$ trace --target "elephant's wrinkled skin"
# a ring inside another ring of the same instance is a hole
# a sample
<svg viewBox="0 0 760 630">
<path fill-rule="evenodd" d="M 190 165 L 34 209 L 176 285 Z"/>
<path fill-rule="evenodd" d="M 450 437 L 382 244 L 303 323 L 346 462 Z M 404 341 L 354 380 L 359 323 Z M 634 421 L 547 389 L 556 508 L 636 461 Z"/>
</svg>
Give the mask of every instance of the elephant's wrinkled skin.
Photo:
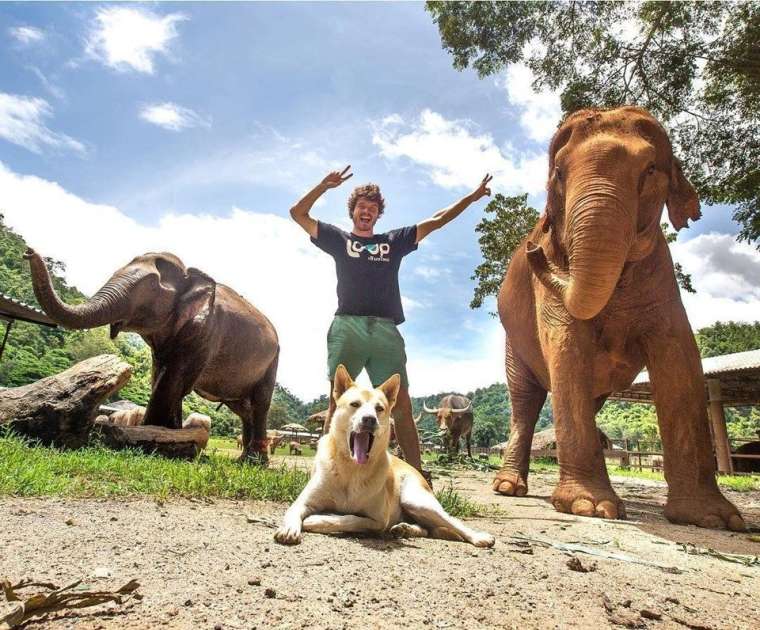
<svg viewBox="0 0 760 630">
<path fill-rule="evenodd" d="M 52 286 L 46 265 L 37 253 L 29 249 L 25 256 L 30 262 L 35 295 L 45 312 L 60 325 L 75 329 L 90 328 L 109 324 L 112 339 L 121 331 L 137 332 L 152 349 L 152 391 L 142 424 L 182 428 L 182 399 L 193 390 L 208 400 L 225 404 L 241 417 L 243 426 L 243 457 L 267 462 L 266 420 L 275 384 L 279 348 L 276 330 L 266 317 L 232 289 L 216 282 L 198 269 L 185 267 L 179 258 L 169 253 L 150 253 L 137 257 L 116 272 L 98 292 L 84 304 L 71 306 L 61 301 Z"/>
<path fill-rule="evenodd" d="M 669 489 L 665 515 L 671 522 L 744 530 L 743 518 L 717 487 L 706 409 L 706 398 L 699 354 L 680 296 L 667 243 L 659 223 L 665 202 L 672 225 L 678 230 L 700 216 L 697 194 L 683 175 L 664 129 L 645 109 L 627 107 L 611 110 L 582 110 L 570 116 L 557 131 L 548 150 L 550 163 L 546 212 L 513 257 L 498 296 L 498 313 L 507 333 L 506 368 L 512 404 L 511 433 L 503 465 L 492 485 L 497 493 L 521 496 L 526 494 L 530 448 L 535 425 L 548 391 L 552 394 L 561 477 L 551 499 L 557 511 L 616 519 L 625 515 L 624 506 L 611 487 L 595 425 L 595 415 L 611 392 L 625 389 L 646 365 L 652 382 L 664 452 L 664 470 Z"/>
</svg>

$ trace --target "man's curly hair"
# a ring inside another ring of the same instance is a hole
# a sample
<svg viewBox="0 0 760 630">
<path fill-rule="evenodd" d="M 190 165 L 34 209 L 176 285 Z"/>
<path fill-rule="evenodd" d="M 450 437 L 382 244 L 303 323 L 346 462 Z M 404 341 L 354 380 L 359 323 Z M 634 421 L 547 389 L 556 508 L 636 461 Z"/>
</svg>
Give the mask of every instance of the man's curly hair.
<svg viewBox="0 0 760 630">
<path fill-rule="evenodd" d="M 385 201 L 378 185 L 369 182 L 368 184 L 356 187 L 352 192 L 348 200 L 348 205 L 349 217 L 353 219 L 354 210 L 359 198 L 364 198 L 369 201 L 377 203 L 379 211 L 378 217 L 384 213 Z"/>
</svg>

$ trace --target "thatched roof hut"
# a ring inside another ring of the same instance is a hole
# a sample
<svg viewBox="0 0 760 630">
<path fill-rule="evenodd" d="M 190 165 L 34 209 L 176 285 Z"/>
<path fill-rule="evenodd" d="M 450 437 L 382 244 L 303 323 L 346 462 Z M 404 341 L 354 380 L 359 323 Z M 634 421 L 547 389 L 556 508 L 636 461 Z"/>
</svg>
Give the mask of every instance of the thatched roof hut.
<svg viewBox="0 0 760 630">
<path fill-rule="evenodd" d="M 554 427 L 535 433 L 531 445 L 531 454 L 540 456 L 543 452 L 556 450 L 556 433 Z M 602 443 L 603 448 L 607 450 L 612 448 L 612 444 L 610 440 L 602 431 L 598 429 L 599 436 Z M 490 447 L 490 451 L 501 453 L 507 446 L 508 442 L 503 442 Z"/>
<path fill-rule="evenodd" d="M 557 448 L 556 443 L 556 433 L 554 427 L 535 433 L 533 439 L 531 446 L 531 452 L 537 451 L 554 450 Z M 597 429 L 603 449 L 612 449 L 612 444 L 609 438 L 599 429 Z"/>
</svg>

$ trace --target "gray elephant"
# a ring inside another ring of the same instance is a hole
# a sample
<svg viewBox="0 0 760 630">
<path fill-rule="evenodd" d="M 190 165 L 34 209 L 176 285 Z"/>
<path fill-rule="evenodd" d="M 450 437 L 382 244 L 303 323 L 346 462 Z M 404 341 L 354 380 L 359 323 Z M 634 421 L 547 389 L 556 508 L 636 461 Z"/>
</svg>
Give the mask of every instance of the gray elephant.
<svg viewBox="0 0 760 630">
<path fill-rule="evenodd" d="M 153 361 L 151 397 L 146 409 L 143 424 L 179 429 L 182 425 L 182 399 L 193 390 L 207 400 L 224 403 L 243 420 L 243 451 L 241 459 L 252 458 L 265 463 L 267 459 L 266 421 L 275 384 L 279 352 L 278 338 L 274 327 L 264 315 L 232 289 L 216 282 L 198 269 L 186 267 L 178 257 L 169 253 L 149 253 L 137 257 L 114 273 L 102 288 L 84 304 L 68 305 L 62 302 L 53 288 L 48 271 L 41 257 L 30 248 L 25 255 L 30 263 L 35 294 L 44 311 L 56 322 L 67 328 L 80 329 L 109 325 L 111 338 L 115 338 L 121 330 L 137 332 L 151 348 Z"/>
</svg>

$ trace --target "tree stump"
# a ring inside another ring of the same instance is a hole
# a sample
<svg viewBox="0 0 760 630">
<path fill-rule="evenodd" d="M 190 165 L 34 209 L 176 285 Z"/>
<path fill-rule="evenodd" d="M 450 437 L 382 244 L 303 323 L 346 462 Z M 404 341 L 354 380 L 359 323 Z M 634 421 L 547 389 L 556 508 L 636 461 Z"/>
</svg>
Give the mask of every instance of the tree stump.
<svg viewBox="0 0 760 630">
<path fill-rule="evenodd" d="M 131 366 L 114 355 L 100 355 L 85 360 L 60 373 L 21 387 L 11 388 L 0 391 L 0 426 L 9 426 L 19 434 L 40 440 L 44 444 L 77 449 L 87 443 L 99 405 L 110 395 L 124 386 L 131 376 Z"/>
<path fill-rule="evenodd" d="M 96 422 L 96 428 L 103 443 L 110 448 L 118 450 L 129 448 L 138 449 L 148 454 L 155 454 L 174 459 L 193 459 L 206 445 L 209 435 L 205 429 L 196 427 L 184 429 L 170 429 L 163 427 L 149 425 L 137 426 L 121 426 L 112 424 L 107 418 L 99 417 Z"/>
</svg>

